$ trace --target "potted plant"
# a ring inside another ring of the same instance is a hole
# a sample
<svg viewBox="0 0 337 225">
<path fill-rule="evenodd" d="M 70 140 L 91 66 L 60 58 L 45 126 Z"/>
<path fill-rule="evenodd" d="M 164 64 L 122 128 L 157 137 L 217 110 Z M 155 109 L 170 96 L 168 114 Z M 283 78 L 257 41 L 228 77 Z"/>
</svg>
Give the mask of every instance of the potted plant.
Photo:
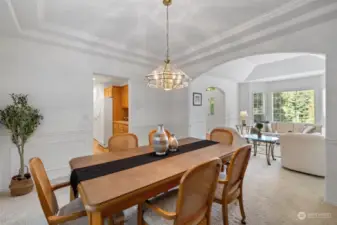
<svg viewBox="0 0 337 225">
<path fill-rule="evenodd" d="M 20 158 L 20 165 L 19 174 L 12 177 L 11 182 L 9 187 L 11 192 L 11 195 L 14 196 L 24 195 L 32 191 L 33 187 L 33 183 L 29 171 L 25 171 L 25 168 L 29 168 L 24 165 L 24 147 L 27 141 L 31 136 L 40 124 L 43 118 L 38 109 L 33 108 L 32 106 L 28 105 L 28 99 L 27 95 L 21 94 L 10 94 L 14 104 L 8 105 L 2 110 L 0 110 L 0 123 L 4 125 L 9 131 L 11 136 L 11 141 L 16 145 Z"/>
<path fill-rule="evenodd" d="M 257 128 L 259 132 L 258 133 L 258 138 L 261 138 L 262 134 L 261 131 L 263 127 L 263 124 L 261 123 L 257 123 L 256 125 L 256 129 Z"/>
</svg>

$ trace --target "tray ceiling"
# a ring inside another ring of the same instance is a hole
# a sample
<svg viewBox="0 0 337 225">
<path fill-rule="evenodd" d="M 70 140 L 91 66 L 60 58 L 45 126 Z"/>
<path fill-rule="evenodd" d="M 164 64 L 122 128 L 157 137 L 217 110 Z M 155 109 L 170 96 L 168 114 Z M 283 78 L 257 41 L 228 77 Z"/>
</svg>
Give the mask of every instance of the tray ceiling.
<svg viewBox="0 0 337 225">
<path fill-rule="evenodd" d="M 107 57 L 114 57 L 151 68 L 164 58 L 165 50 L 165 8 L 160 0 L 101 0 L 97 1 L 87 0 L 6 0 L 7 4 L 1 3 L 0 12 L 0 30 L 8 31 L 9 24 L 14 24 L 20 35 L 42 41 L 74 48 L 93 54 L 103 55 Z M 228 54 L 252 40 L 269 37 L 275 31 L 289 28 L 295 24 L 337 12 L 337 5 L 335 0 L 209 0 L 174 0 L 170 10 L 170 45 L 172 57 L 176 63 L 184 67 L 197 63 L 201 63 L 205 57 L 209 62 L 209 56 L 222 51 Z"/>
</svg>

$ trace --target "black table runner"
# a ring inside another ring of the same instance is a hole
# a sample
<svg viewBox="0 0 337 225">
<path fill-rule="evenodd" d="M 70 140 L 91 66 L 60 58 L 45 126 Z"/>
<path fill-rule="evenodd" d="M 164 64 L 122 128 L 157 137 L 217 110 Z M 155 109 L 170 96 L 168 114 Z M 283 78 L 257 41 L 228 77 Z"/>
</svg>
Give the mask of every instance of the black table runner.
<svg viewBox="0 0 337 225">
<path fill-rule="evenodd" d="M 77 198 L 78 193 L 77 188 L 78 184 L 82 181 L 93 179 L 99 177 L 129 169 L 142 165 L 157 161 L 168 158 L 185 153 L 207 147 L 213 145 L 218 144 L 218 142 L 207 140 L 202 140 L 195 142 L 179 146 L 177 152 L 170 152 L 168 151 L 167 155 L 163 156 L 158 156 L 154 154 L 154 152 L 122 159 L 81 168 L 74 169 L 71 173 L 70 180 L 71 185 L 73 189 L 74 194 Z"/>
</svg>

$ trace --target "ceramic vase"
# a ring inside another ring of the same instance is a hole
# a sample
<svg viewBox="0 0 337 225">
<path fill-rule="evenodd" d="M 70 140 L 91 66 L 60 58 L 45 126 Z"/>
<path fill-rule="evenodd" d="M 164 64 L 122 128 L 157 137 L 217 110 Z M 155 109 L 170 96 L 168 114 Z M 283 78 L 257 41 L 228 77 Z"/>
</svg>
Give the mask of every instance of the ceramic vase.
<svg viewBox="0 0 337 225">
<path fill-rule="evenodd" d="M 169 139 L 169 149 L 172 153 L 173 152 L 177 151 L 178 147 L 178 141 L 175 135 L 173 134 L 171 134 L 171 137 Z"/>
<path fill-rule="evenodd" d="M 167 136 L 165 132 L 164 126 L 161 124 L 159 124 L 156 132 L 153 136 L 153 140 L 152 140 L 154 151 L 156 155 L 165 155 L 167 150 L 169 146 L 169 141 Z"/>
</svg>

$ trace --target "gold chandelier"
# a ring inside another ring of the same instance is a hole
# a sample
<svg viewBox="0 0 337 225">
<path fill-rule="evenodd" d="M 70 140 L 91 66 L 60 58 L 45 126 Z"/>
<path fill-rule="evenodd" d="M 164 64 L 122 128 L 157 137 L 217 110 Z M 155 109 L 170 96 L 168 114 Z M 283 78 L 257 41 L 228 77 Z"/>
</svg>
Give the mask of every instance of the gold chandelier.
<svg viewBox="0 0 337 225">
<path fill-rule="evenodd" d="M 146 77 L 148 83 L 148 87 L 164 89 L 166 91 L 175 89 L 179 89 L 187 87 L 189 82 L 190 82 L 191 78 L 182 71 L 175 66 L 171 64 L 169 57 L 169 20 L 168 7 L 172 4 L 172 0 L 163 0 L 163 3 L 166 7 L 166 42 L 167 46 L 166 59 L 162 65 L 157 68 L 148 75 Z"/>
</svg>

